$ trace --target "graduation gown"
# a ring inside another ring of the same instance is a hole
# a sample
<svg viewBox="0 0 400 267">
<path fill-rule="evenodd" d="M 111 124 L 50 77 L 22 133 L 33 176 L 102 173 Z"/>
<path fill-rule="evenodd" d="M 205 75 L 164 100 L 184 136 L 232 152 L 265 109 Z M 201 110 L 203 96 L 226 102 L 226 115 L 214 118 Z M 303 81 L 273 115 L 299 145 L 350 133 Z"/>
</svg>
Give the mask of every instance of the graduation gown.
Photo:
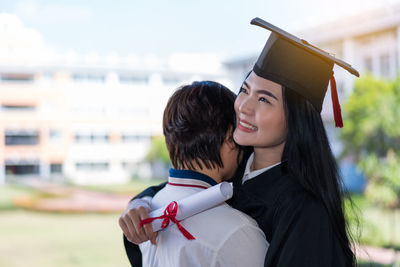
<svg viewBox="0 0 400 267">
<path fill-rule="evenodd" d="M 265 258 L 265 266 L 350 266 L 346 259 L 344 250 L 335 233 L 330 219 L 322 202 L 315 198 L 301 187 L 292 176 L 285 172 L 285 162 L 247 181 L 243 184 L 238 181 L 234 182 L 234 196 L 230 202 L 233 207 L 242 211 L 255 219 L 265 234 L 270 245 Z"/>
<path fill-rule="evenodd" d="M 264 266 L 305 266 L 309 267 L 318 266 L 351 266 L 346 260 L 344 250 L 340 244 L 334 231 L 326 210 L 321 202 L 308 193 L 297 183 L 293 177 L 285 172 L 285 162 L 247 181 L 242 186 L 241 179 L 234 179 L 234 196 L 228 203 L 233 207 L 247 214 L 256 220 L 259 226 L 263 230 L 270 245 L 266 255 Z M 136 267 L 141 266 L 141 256 L 139 248 L 125 239 L 126 251 L 132 265 Z M 154 196 L 165 184 L 146 189 L 146 190 L 136 197 Z M 243 164 L 240 171 L 244 171 Z"/>
</svg>

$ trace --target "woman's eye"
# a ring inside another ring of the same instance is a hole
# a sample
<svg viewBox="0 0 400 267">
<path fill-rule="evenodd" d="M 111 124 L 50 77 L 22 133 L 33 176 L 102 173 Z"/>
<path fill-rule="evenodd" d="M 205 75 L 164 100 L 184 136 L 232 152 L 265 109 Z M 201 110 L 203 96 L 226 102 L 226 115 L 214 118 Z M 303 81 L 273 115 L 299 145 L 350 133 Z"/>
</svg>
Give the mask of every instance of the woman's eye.
<svg viewBox="0 0 400 267">
<path fill-rule="evenodd" d="M 245 88 L 241 87 L 239 91 L 239 95 L 240 93 L 244 93 L 247 94 L 247 90 Z"/>
<path fill-rule="evenodd" d="M 262 97 L 260 97 L 259 100 L 260 101 L 268 103 L 270 103 L 266 98 Z"/>
</svg>

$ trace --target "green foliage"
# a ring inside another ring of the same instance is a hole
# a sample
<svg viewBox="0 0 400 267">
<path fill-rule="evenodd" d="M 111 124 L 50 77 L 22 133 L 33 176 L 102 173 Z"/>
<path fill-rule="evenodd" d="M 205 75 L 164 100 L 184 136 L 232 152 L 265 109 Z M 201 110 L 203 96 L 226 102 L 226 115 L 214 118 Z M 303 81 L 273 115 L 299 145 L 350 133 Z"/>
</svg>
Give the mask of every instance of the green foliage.
<svg viewBox="0 0 400 267">
<path fill-rule="evenodd" d="M 394 81 L 389 81 L 381 79 L 377 79 L 371 76 L 366 76 L 356 82 L 354 91 L 344 106 L 344 126 L 340 136 L 344 144 L 345 149 L 342 155 L 351 155 L 359 162 L 359 166 L 366 175 L 369 181 L 366 190 L 366 196 L 375 203 L 388 208 L 400 208 L 400 121 L 400 78 Z"/>
<path fill-rule="evenodd" d="M 170 164 L 169 154 L 166 145 L 164 136 L 153 136 L 151 142 L 151 146 L 149 151 L 147 155 L 146 156 L 146 160 L 152 162 L 157 161 L 157 160 L 162 162 L 166 164 Z"/>
</svg>

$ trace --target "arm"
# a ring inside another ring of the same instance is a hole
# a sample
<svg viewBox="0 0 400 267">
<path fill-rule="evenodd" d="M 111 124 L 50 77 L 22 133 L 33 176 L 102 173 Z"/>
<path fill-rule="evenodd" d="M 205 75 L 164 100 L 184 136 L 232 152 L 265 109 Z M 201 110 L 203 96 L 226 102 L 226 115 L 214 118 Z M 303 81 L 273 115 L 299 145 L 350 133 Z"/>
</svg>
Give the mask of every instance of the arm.
<svg viewBox="0 0 400 267">
<path fill-rule="evenodd" d="M 153 186 L 146 189 L 131 200 L 126 209 L 119 219 L 119 224 L 124 234 L 123 238 L 124 242 L 124 246 L 129 260 L 132 266 L 137 267 L 142 267 L 142 259 L 140 250 L 138 244 L 148 240 L 150 240 L 154 245 L 157 234 L 153 232 L 151 224 L 147 224 L 141 228 L 138 227 L 141 220 L 147 218 L 150 210 L 150 202 L 152 197 L 166 185 L 166 182 L 157 186 Z"/>
</svg>

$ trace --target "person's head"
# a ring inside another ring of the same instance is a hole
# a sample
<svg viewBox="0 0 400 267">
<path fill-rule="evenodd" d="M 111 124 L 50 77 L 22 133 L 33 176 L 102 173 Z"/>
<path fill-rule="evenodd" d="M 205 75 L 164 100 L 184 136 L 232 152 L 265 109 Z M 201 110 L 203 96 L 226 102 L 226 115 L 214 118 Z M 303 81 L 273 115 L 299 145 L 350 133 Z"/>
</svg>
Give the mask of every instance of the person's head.
<svg viewBox="0 0 400 267">
<path fill-rule="evenodd" d="M 218 168 L 221 169 L 225 179 L 231 178 L 235 172 L 238 160 L 238 149 L 233 140 L 232 136 L 235 125 L 235 117 L 234 108 L 235 94 L 224 86 L 216 82 L 208 81 L 202 81 L 179 87 L 170 98 L 164 111 L 163 122 L 163 131 L 172 164 L 176 169 L 214 169 Z"/>
<path fill-rule="evenodd" d="M 281 85 L 266 79 L 260 77 L 252 71 L 243 83 L 235 102 L 235 107 L 237 126 L 234 133 L 234 138 L 237 143 L 244 146 L 252 146 L 256 149 L 261 148 L 266 148 L 275 153 L 282 153 L 286 138 L 287 132 L 287 125 L 285 115 L 283 90 Z"/>
</svg>

